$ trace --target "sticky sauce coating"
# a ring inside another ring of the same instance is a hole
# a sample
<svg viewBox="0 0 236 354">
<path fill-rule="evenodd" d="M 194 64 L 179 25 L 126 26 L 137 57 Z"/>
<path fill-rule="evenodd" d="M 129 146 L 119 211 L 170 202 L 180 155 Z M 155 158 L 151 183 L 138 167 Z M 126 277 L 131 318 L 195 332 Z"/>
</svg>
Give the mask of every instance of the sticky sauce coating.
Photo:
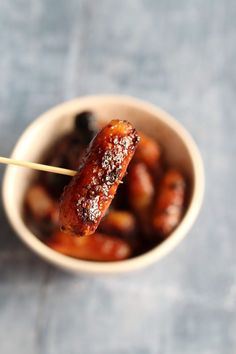
<svg viewBox="0 0 236 354">
<path fill-rule="evenodd" d="M 164 175 L 161 182 L 159 187 L 159 191 L 154 202 L 153 213 L 153 227 L 155 231 L 165 239 L 174 229 L 179 223 L 182 217 L 184 210 L 184 205 L 186 185 L 185 180 L 181 173 L 174 169 L 169 169 Z"/>
<path fill-rule="evenodd" d="M 95 232 L 101 219 L 105 213 L 115 195 L 118 186 L 125 174 L 129 163 L 133 156 L 139 140 L 136 130 L 128 122 L 119 120 L 113 120 L 101 130 L 91 143 L 89 148 L 77 174 L 65 189 L 60 202 L 60 216 L 59 216 L 61 228 L 64 232 L 72 233 L 81 236 L 89 235 Z"/>
<path fill-rule="evenodd" d="M 51 238 L 47 241 L 47 245 L 60 253 L 82 259 L 96 261 L 117 261 L 128 258 L 131 254 L 131 248 L 129 244 L 121 239 L 110 236 L 111 235 L 97 233 L 97 232 L 90 236 L 77 238 L 59 231 L 53 234 Z"/>
</svg>

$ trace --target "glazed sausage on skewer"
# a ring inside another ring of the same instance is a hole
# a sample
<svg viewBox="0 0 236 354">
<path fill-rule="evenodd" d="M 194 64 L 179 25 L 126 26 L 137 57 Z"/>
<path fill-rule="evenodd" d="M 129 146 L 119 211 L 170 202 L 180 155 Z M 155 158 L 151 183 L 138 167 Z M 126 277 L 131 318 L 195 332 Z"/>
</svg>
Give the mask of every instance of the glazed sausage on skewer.
<svg viewBox="0 0 236 354">
<path fill-rule="evenodd" d="M 62 230 L 76 235 L 83 236 L 94 233 L 101 219 L 105 213 L 115 195 L 118 186 L 125 174 L 129 163 L 134 153 L 139 140 L 136 130 L 127 121 L 113 120 L 99 132 L 91 143 L 81 167 L 76 175 L 65 189 L 61 199 L 60 208 L 60 222 Z"/>
</svg>

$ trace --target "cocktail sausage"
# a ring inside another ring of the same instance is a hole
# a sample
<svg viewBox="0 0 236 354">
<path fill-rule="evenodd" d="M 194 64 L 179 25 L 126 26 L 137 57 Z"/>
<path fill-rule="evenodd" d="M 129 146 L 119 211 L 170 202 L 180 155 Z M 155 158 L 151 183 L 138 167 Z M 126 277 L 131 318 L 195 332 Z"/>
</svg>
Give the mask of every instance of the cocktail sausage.
<svg viewBox="0 0 236 354">
<path fill-rule="evenodd" d="M 179 223 L 183 214 L 184 206 L 185 194 L 185 190 L 186 186 L 184 177 L 177 170 L 171 169 L 165 173 L 160 184 L 159 191 L 154 202 L 153 217 L 152 223 L 154 231 L 158 233 L 162 238 L 166 238 Z"/>
<path fill-rule="evenodd" d="M 113 120 L 104 127 L 97 135 L 91 143 L 83 162 L 78 172 L 65 189 L 60 202 L 60 223 L 63 231 L 82 236 L 88 235 L 94 233 L 101 219 L 105 213 L 115 195 L 118 186 L 125 174 L 129 163 L 132 158 L 139 140 L 136 130 L 127 121 Z"/>
</svg>

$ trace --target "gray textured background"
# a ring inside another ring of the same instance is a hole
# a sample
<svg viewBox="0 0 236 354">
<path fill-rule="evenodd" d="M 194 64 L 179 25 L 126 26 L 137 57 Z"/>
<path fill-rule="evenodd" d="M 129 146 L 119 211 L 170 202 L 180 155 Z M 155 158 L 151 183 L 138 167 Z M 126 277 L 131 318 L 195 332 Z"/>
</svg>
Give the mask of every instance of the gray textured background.
<svg viewBox="0 0 236 354">
<path fill-rule="evenodd" d="M 44 263 L 23 246 L 10 229 L 1 206 L 0 211 L 0 353 L 49 354 L 75 353 L 98 354 L 230 354 L 236 352 L 236 288 L 235 233 L 236 225 L 235 208 L 236 192 L 235 188 L 236 174 L 235 160 L 236 146 L 235 132 L 236 80 L 235 60 L 236 56 L 236 1 L 186 0 L 181 1 L 169 0 L 101 0 L 97 1 L 55 0 L 48 1 L 30 0 L 2 0 L 0 4 L 0 155 L 8 155 L 21 132 L 39 114 L 62 101 L 82 95 L 100 93 L 119 93 L 137 96 L 159 105 L 177 117 L 193 135 L 202 152 L 206 169 L 207 185 L 205 201 L 201 214 L 189 236 L 174 252 L 157 264 L 145 270 L 127 276 L 91 278 L 66 274 Z"/>
</svg>

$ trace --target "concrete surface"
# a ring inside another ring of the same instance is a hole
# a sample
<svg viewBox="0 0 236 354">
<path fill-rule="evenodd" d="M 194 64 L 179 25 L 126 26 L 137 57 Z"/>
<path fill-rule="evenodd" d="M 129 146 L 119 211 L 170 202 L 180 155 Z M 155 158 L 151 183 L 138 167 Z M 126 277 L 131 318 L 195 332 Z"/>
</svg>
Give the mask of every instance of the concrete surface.
<svg viewBox="0 0 236 354">
<path fill-rule="evenodd" d="M 39 114 L 62 101 L 86 94 L 105 93 L 117 93 L 133 95 L 157 104 L 176 116 L 193 135 L 202 152 L 206 169 L 207 187 L 204 205 L 200 216 L 189 236 L 174 252 L 159 263 L 143 271 L 126 276 L 93 278 L 66 274 L 46 264 L 29 251 L 16 237 L 7 222 L 1 205 L 0 216 L 0 353 L 49 354 L 227 354 L 236 353 L 236 287 L 235 234 L 236 166 L 235 162 L 236 146 L 235 134 L 236 130 L 236 71 L 235 67 L 236 49 L 236 2 L 228 0 L 181 0 L 124 0 L 76 1 L 2 0 L 0 4 L 0 155 L 8 155 L 21 132 Z M 4 169 L 0 167 L 1 177 Z"/>
</svg>

